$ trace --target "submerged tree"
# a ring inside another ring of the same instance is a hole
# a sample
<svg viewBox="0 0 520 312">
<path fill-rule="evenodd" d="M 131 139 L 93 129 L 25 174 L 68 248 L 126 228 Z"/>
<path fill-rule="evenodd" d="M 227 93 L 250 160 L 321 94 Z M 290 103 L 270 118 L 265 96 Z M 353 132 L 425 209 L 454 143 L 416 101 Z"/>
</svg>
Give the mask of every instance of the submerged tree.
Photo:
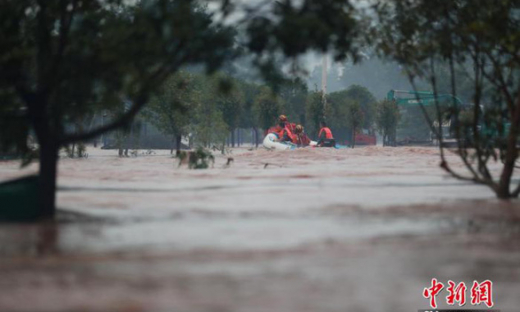
<svg viewBox="0 0 520 312">
<path fill-rule="evenodd" d="M 189 127 L 197 144 L 206 147 L 210 147 L 212 143 L 223 149 L 229 134 L 229 127 L 226 123 L 222 111 L 220 111 L 217 99 L 223 95 L 228 93 L 231 87 L 227 82 L 229 80 L 223 80 L 218 75 L 212 76 L 196 75 L 194 81 L 198 93 L 197 98 L 198 103 Z"/>
<path fill-rule="evenodd" d="M 89 140 L 129 124 L 149 100 L 150 96 L 172 74 L 188 64 L 204 64 L 209 72 L 216 70 L 227 59 L 234 57 L 234 29 L 220 24 L 193 0 L 160 0 L 138 1 L 106 0 L 79 1 L 73 0 L 0 1 L 0 98 L 9 98 L 10 113 L 22 112 L 26 124 L 34 131 L 39 147 L 40 164 L 38 198 L 41 218 L 54 217 L 58 151 L 60 147 L 76 142 Z M 268 75 L 274 54 L 295 57 L 311 49 L 325 52 L 334 49 L 335 59 L 356 58 L 358 26 L 360 19 L 355 19 L 355 8 L 347 0 L 304 0 L 296 5 L 289 1 L 270 3 L 267 14 L 256 14 L 258 6 L 246 7 L 244 20 L 246 35 L 245 45 L 255 56 L 253 62 L 264 76 Z M 119 105 L 124 100 L 133 104 L 122 114 L 101 126 L 79 133 L 70 133 L 66 128 L 69 117 L 82 108 L 94 105 L 107 109 Z M 221 11 L 225 18 L 237 3 L 222 1 Z M 2 106 L 2 114 L 7 112 Z"/>
<path fill-rule="evenodd" d="M 285 104 L 285 113 L 288 117 L 291 122 L 293 121 L 297 123 L 304 124 L 306 123 L 306 100 L 308 92 L 307 86 L 303 80 L 299 78 L 294 78 L 292 79 L 288 79 L 281 84 L 278 94 L 283 100 Z"/>
<path fill-rule="evenodd" d="M 256 116 L 256 122 L 262 129 L 266 130 L 270 127 L 276 122 L 278 117 L 282 111 L 283 104 L 280 98 L 272 92 L 272 91 L 269 87 L 263 86 L 260 90 L 255 100 L 253 108 L 254 115 Z"/>
<path fill-rule="evenodd" d="M 353 102 L 357 102 L 363 113 L 363 120 L 360 125 L 356 125 L 356 129 L 366 129 L 372 132 L 375 119 L 375 107 L 376 101 L 374 96 L 364 87 L 357 85 L 353 85 L 346 89 L 330 93 L 327 97 L 328 109 L 329 111 L 326 117 L 329 125 L 334 131 L 336 139 L 342 138 L 351 141 L 353 136 L 351 124 L 347 122 L 350 118 L 352 112 L 350 109 Z"/>
<path fill-rule="evenodd" d="M 253 142 L 257 148 L 258 147 L 259 141 L 259 132 L 258 130 L 259 126 L 258 119 L 255 114 L 255 101 L 260 91 L 260 86 L 253 83 L 248 83 L 240 80 L 239 84 L 239 88 L 242 90 L 244 97 L 242 116 L 241 115 L 239 127 L 246 128 L 250 127 L 253 128 L 254 135 Z"/>
<path fill-rule="evenodd" d="M 346 109 L 347 109 L 347 124 L 351 130 L 351 148 L 355 148 L 355 139 L 356 133 L 358 133 L 362 126 L 364 121 L 364 113 L 361 106 L 359 102 L 353 100 L 348 102 Z"/>
<path fill-rule="evenodd" d="M 151 97 L 150 102 L 147 107 L 143 112 L 147 120 L 157 127 L 162 133 L 172 138 L 172 147 L 170 152 L 173 153 L 174 145 L 176 149 L 176 155 L 180 154 L 182 136 L 187 135 L 189 126 L 197 107 L 200 96 L 200 92 L 197 90 L 193 80 L 193 75 L 183 71 L 179 71 L 168 79 L 162 87 Z"/>
<path fill-rule="evenodd" d="M 436 100 L 436 113 L 433 117 L 427 114 L 428 121 L 440 142 L 441 167 L 454 177 L 489 186 L 499 198 L 519 197 L 520 191 L 520 184 L 512 186 L 512 179 L 518 154 L 518 138 L 520 131 L 520 37 L 517 32 L 520 27 L 520 17 L 518 13 L 518 2 L 513 0 L 490 1 L 395 0 L 381 2 L 377 8 L 380 18 L 378 44 L 381 52 L 391 57 L 403 65 L 413 86 L 418 78 L 428 81 L 435 95 L 439 94 L 439 79 L 449 82 L 450 91 L 453 96 L 457 96 L 460 87 L 455 73 L 466 72 L 466 78 L 472 82 L 472 100 L 466 108 L 462 108 L 453 100 L 450 106 L 453 134 L 457 141 L 457 150 L 468 174 L 458 172 L 447 162 L 443 145 L 443 128 L 433 126 L 443 124 L 441 107 Z M 488 165 L 493 162 L 503 162 L 499 175 L 493 174 Z M 449 68 L 445 77 L 438 77 L 439 68 Z"/>
<path fill-rule="evenodd" d="M 243 110 L 244 95 L 237 81 L 234 80 L 227 76 L 220 76 L 211 80 L 213 84 L 211 94 L 213 95 L 210 99 L 216 103 L 216 107 L 221 114 L 224 121 L 231 135 L 231 145 L 235 147 L 235 131 L 239 125 L 239 121 Z"/>
<path fill-rule="evenodd" d="M 339 98 L 344 98 L 348 101 L 357 101 L 360 107 L 363 112 L 364 119 L 361 125 L 364 129 L 372 130 L 373 125 L 375 121 L 376 110 L 376 106 L 377 100 L 368 89 L 362 86 L 358 85 L 353 85 L 342 91 L 335 92 L 330 95 Z"/>
<path fill-rule="evenodd" d="M 228 28 L 216 26 L 209 15 L 193 1 L 186 0 L 170 1 L 162 0 L 144 1 L 131 6 L 124 1 L 114 0 L 95 1 L 51 0 L 47 1 L 1 1 L 0 6 L 0 92 L 16 96 L 18 105 L 14 110 L 26 109 L 26 122 L 34 131 L 38 142 L 40 163 L 38 197 L 40 216 L 46 218 L 54 216 L 58 151 L 60 147 L 79 141 L 85 141 L 129 123 L 147 102 L 150 95 L 170 74 L 176 72 L 181 66 L 192 63 L 203 63 L 212 71 L 232 55 L 228 52 L 233 42 L 233 31 Z M 67 131 L 67 121 L 77 112 L 92 105 L 108 107 L 120 104 L 124 100 L 128 100 L 133 104 L 117 118 L 97 128 L 77 133 Z"/>
<path fill-rule="evenodd" d="M 327 115 L 326 112 L 325 102 L 323 98 L 323 92 L 319 91 L 313 91 L 308 94 L 306 102 L 306 126 L 309 130 L 308 133 L 314 133 L 317 135 L 320 128 L 320 122 L 326 120 Z"/>
<path fill-rule="evenodd" d="M 396 133 L 397 125 L 400 119 L 400 115 L 398 107 L 395 101 L 383 100 L 377 104 L 376 109 L 376 124 L 378 129 L 380 133 L 383 137 L 383 146 L 395 146 L 396 142 Z"/>
</svg>

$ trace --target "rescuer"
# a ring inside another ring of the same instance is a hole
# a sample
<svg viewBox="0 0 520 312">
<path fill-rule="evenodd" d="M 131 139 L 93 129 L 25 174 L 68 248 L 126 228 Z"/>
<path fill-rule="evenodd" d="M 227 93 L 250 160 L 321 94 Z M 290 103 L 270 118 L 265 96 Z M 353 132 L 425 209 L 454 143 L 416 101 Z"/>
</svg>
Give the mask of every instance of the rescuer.
<svg viewBox="0 0 520 312">
<path fill-rule="evenodd" d="M 336 144 L 331 131 L 330 128 L 327 127 L 326 122 L 322 121 L 320 123 L 320 130 L 318 136 L 318 141 L 317 145 L 321 147 L 335 147 Z"/>
<path fill-rule="evenodd" d="M 280 115 L 279 118 L 278 132 L 277 132 L 279 139 L 279 141 L 284 142 L 288 141 L 289 142 L 293 142 L 295 138 L 295 136 L 293 132 L 294 127 L 289 123 L 287 117 L 284 115 Z"/>
<path fill-rule="evenodd" d="M 309 145 L 311 141 L 309 137 L 304 133 L 304 129 L 303 126 L 299 125 L 296 125 L 295 127 L 293 143 L 301 147 L 307 146 Z"/>
</svg>

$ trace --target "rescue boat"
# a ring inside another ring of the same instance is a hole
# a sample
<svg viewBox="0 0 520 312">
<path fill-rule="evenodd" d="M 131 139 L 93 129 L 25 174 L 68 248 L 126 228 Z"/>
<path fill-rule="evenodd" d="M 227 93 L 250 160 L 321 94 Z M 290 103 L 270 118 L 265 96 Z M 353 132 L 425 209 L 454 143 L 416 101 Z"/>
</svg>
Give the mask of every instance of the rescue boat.
<svg viewBox="0 0 520 312">
<path fill-rule="evenodd" d="M 263 145 L 266 149 L 271 150 L 293 150 L 297 148 L 298 146 L 290 142 L 280 142 L 279 140 L 279 136 L 275 133 L 268 133 L 265 137 L 263 141 Z M 314 141 L 311 141 L 309 146 L 316 146 L 318 142 Z"/>
</svg>

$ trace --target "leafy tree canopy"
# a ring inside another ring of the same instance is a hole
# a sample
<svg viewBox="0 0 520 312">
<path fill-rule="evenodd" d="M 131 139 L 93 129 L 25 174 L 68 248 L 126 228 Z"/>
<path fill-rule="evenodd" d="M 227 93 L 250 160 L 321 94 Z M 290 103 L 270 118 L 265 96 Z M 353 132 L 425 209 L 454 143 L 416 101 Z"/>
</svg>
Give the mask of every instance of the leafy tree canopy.
<svg viewBox="0 0 520 312">
<path fill-rule="evenodd" d="M 371 129 L 375 121 L 375 112 L 377 100 L 366 88 L 358 85 L 353 85 L 345 90 L 340 91 L 331 93 L 328 97 L 329 101 L 338 105 L 345 105 L 345 102 L 357 102 L 360 106 L 363 113 L 364 118 L 361 126 L 366 129 Z"/>
</svg>

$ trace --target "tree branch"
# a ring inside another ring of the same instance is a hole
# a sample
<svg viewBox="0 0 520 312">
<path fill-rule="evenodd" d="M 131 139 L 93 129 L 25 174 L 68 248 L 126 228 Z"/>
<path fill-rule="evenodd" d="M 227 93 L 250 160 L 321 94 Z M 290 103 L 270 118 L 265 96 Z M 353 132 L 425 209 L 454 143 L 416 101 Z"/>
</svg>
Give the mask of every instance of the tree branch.
<svg viewBox="0 0 520 312">
<path fill-rule="evenodd" d="M 465 162 L 468 168 L 473 175 L 473 177 L 469 177 L 463 176 L 453 171 L 446 160 L 443 148 L 442 138 L 438 132 L 433 125 L 433 123 L 426 110 L 422 104 L 417 94 L 416 93 L 416 98 L 423 113 L 431 129 L 437 136 L 439 140 L 439 147 L 441 159 L 441 165 L 440 163 L 441 168 L 454 177 L 460 180 L 470 181 L 481 184 L 488 185 L 490 184 L 479 178 L 478 174 L 477 174 L 469 163 Z M 415 92 L 417 92 L 417 88 L 414 80 L 409 71 L 407 71 L 408 78 Z M 493 189 L 495 187 L 490 185 Z"/>
<path fill-rule="evenodd" d="M 189 56 L 184 54 L 179 60 L 174 60 L 178 57 L 178 53 L 185 47 L 186 42 L 182 40 L 173 53 L 172 52 L 172 57 L 165 61 L 163 65 L 157 69 L 154 73 L 150 74 L 148 78 L 142 78 L 146 82 L 138 94 L 129 110 L 120 116 L 120 118 L 111 123 L 85 133 L 66 135 L 58 141 L 60 145 L 66 145 L 78 141 L 86 141 L 97 137 L 104 133 L 120 128 L 132 121 L 132 120 L 148 101 L 149 93 L 164 81 L 168 75 L 174 72 L 189 59 Z"/>
<path fill-rule="evenodd" d="M 514 113 L 514 101 L 508 89 L 507 84 L 503 76 L 501 69 L 502 67 L 489 51 L 485 51 L 486 55 L 491 62 L 492 62 L 495 75 L 498 79 L 498 83 L 488 74 L 484 72 L 485 77 L 492 83 L 499 88 L 506 98 L 506 103 L 507 103 L 509 111 L 512 117 Z"/>
<path fill-rule="evenodd" d="M 48 89 L 49 88 L 45 87 L 47 82 L 46 71 L 48 61 L 50 53 L 50 38 L 48 20 L 47 16 L 48 12 L 46 1 L 42 0 L 38 0 L 39 9 L 37 19 L 38 24 L 36 32 L 37 51 L 36 56 L 37 82 L 37 92 L 40 96 L 47 97 Z"/>
<path fill-rule="evenodd" d="M 67 145 L 75 142 L 82 141 L 86 141 L 97 137 L 105 133 L 110 131 L 115 130 L 126 125 L 133 120 L 133 119 L 141 109 L 147 102 L 148 96 L 143 94 L 134 102 L 130 109 L 113 122 L 109 124 L 100 127 L 91 131 L 84 133 L 74 134 L 70 134 L 62 138 L 59 142 L 61 146 Z"/>
<path fill-rule="evenodd" d="M 69 39 L 70 27 L 77 7 L 76 5 L 77 1 L 75 0 L 72 1 L 72 7 L 67 17 L 67 2 L 63 0 L 60 3 L 60 25 L 58 49 L 51 68 L 50 73 L 53 77 L 49 86 L 49 90 L 53 89 L 59 75 L 58 74 L 64 54 L 66 48 L 68 44 Z"/>
<path fill-rule="evenodd" d="M 480 140 L 481 140 L 478 125 L 480 118 L 480 104 L 482 92 L 482 75 L 484 66 L 482 57 L 480 55 L 480 51 L 479 46 L 475 46 L 475 51 L 476 51 L 474 59 L 475 77 L 475 89 L 474 118 L 472 127 L 475 144 L 475 150 L 477 155 L 478 167 L 479 172 L 484 176 L 484 178 L 490 181 L 494 181 L 493 180 L 490 173 L 487 167 L 487 159 L 489 158 L 484 158 L 483 152 L 481 147 Z"/>
</svg>

